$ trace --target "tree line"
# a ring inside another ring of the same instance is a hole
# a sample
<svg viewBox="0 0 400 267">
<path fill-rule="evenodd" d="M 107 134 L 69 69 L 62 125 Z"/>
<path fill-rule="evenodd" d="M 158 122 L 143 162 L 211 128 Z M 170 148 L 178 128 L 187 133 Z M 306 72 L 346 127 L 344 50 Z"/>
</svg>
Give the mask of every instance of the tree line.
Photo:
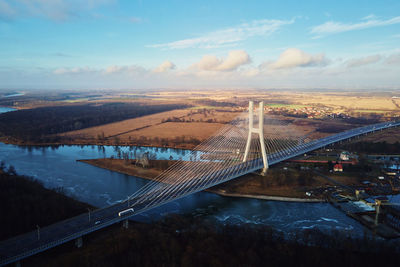
<svg viewBox="0 0 400 267">
<path fill-rule="evenodd" d="M 183 144 L 187 144 L 192 146 L 196 146 L 202 142 L 198 139 L 193 137 L 181 136 L 177 136 L 173 138 L 163 138 L 155 137 L 153 138 L 144 136 L 136 137 L 129 136 L 128 138 L 129 144 L 133 145 L 142 146 L 150 146 L 171 147 L 175 147 L 179 146 Z"/>
<path fill-rule="evenodd" d="M 336 266 L 397 266 L 399 259 L 397 246 L 399 242 L 390 242 L 383 240 L 375 240 L 367 235 L 361 238 L 353 238 L 348 234 L 335 229 L 322 231 L 315 228 L 300 231 L 292 235 L 286 234 L 267 226 L 260 226 L 247 224 L 239 225 L 224 224 L 202 218 L 191 216 L 171 215 L 160 221 L 149 224 L 135 223 L 128 229 L 116 229 L 108 236 L 84 246 L 79 250 L 74 249 L 71 253 L 65 253 L 57 258 L 53 255 L 42 260 L 49 266 Z"/>
<path fill-rule="evenodd" d="M 87 212 L 87 208 L 92 208 L 91 206 L 68 197 L 63 194 L 63 189 L 59 188 L 52 190 L 44 188 L 41 182 L 30 177 L 17 174 L 16 169 L 12 166 L 6 167 L 5 162 L 0 162 L 0 213 L 1 217 L 0 224 L 0 240 L 2 240 L 31 231 L 35 230 L 37 225 L 41 227 Z"/>
<path fill-rule="evenodd" d="M 398 141 L 394 143 L 389 143 L 385 141 L 379 142 L 375 142 L 362 141 L 358 142 L 355 142 L 339 144 L 335 144 L 336 147 L 350 151 L 354 151 L 362 153 L 368 153 L 389 154 L 400 154 L 400 142 Z"/>
<path fill-rule="evenodd" d="M 91 104 L 42 107 L 33 109 L 21 110 L 0 114 L 0 133 L 4 136 L 10 136 L 22 141 L 43 142 L 56 141 L 51 136 L 59 133 L 86 128 L 109 123 L 156 113 L 163 112 L 175 109 L 179 109 L 187 107 L 186 105 L 167 104 L 157 105 L 148 105 L 133 103 L 107 103 L 100 105 Z"/>
</svg>

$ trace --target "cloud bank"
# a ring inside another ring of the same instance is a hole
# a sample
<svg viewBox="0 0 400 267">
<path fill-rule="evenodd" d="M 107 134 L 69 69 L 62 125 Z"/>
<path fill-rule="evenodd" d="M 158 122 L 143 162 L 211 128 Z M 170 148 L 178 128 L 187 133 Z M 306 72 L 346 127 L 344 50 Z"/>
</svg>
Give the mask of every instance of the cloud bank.
<svg viewBox="0 0 400 267">
<path fill-rule="evenodd" d="M 351 68 L 354 67 L 358 67 L 375 63 L 379 62 L 382 58 L 382 56 L 380 55 L 372 55 L 370 56 L 369 56 L 353 59 L 347 61 L 347 67 Z"/>
<path fill-rule="evenodd" d="M 253 63 L 249 54 L 243 50 L 232 50 L 224 57 L 219 57 L 215 55 L 205 55 L 198 61 L 186 67 L 179 67 L 170 61 L 166 61 L 153 68 L 145 68 L 136 64 L 126 65 L 112 65 L 102 68 L 82 67 L 54 69 L 45 77 L 39 81 L 52 81 L 60 84 L 79 83 L 83 85 L 98 85 L 100 89 L 105 87 L 116 88 L 198 88 L 248 88 L 255 87 L 259 88 L 261 83 L 265 88 L 306 88 L 315 87 L 338 88 L 399 88 L 400 55 L 397 51 L 393 53 L 368 55 L 354 58 L 330 60 L 323 54 L 311 54 L 296 48 L 289 48 L 282 52 L 275 61 L 267 59 L 264 63 L 257 66 Z M 2 72 L 0 68 L 0 78 L 13 77 L 15 81 L 25 79 L 30 73 L 15 74 Z M 367 68 L 361 67 L 373 64 L 375 67 Z M 169 75 L 159 75 L 166 73 Z"/>
<path fill-rule="evenodd" d="M 276 69 L 285 69 L 297 67 L 316 66 L 322 66 L 328 64 L 328 60 L 326 59 L 324 54 L 320 54 L 312 55 L 305 52 L 299 49 L 295 48 L 289 48 L 282 53 L 279 57 L 278 60 L 268 65 L 269 68 Z"/>
<path fill-rule="evenodd" d="M 157 73 L 160 73 L 167 72 L 167 71 L 175 69 L 175 64 L 170 61 L 165 61 L 156 68 L 153 71 Z"/>
<path fill-rule="evenodd" d="M 199 62 L 194 64 L 193 68 L 200 70 L 207 71 L 231 71 L 235 70 L 241 66 L 250 63 L 251 61 L 250 57 L 246 51 L 242 50 L 236 50 L 228 52 L 226 59 L 220 59 L 213 55 L 205 55 Z"/>
<path fill-rule="evenodd" d="M 375 16 L 369 16 L 362 18 L 366 21 L 355 23 L 346 23 L 330 21 L 314 27 L 311 29 L 311 33 L 320 37 L 326 35 L 339 33 L 351 31 L 364 29 L 383 26 L 391 25 L 400 23 L 400 16 L 392 17 L 394 18 L 384 20 L 380 19 L 376 19 Z"/>
<path fill-rule="evenodd" d="M 385 61 L 386 64 L 392 65 L 396 64 L 400 64 L 400 53 L 395 53 L 397 54 L 392 54 L 387 57 Z"/>
<path fill-rule="evenodd" d="M 64 68 L 58 68 L 53 71 L 53 73 L 58 75 L 69 74 L 82 74 L 93 73 L 97 72 L 97 70 L 93 68 L 88 67 L 87 66 L 85 67 Z"/>
<path fill-rule="evenodd" d="M 249 23 L 244 23 L 234 27 L 213 31 L 195 38 L 184 39 L 176 41 L 165 43 L 148 45 L 148 47 L 170 49 L 200 48 L 215 48 L 227 46 L 232 46 L 236 45 L 240 42 L 252 37 L 259 36 L 267 36 L 275 32 L 283 26 L 294 23 L 294 19 L 290 20 L 270 20 L 265 19 L 261 20 L 255 20 Z"/>
</svg>

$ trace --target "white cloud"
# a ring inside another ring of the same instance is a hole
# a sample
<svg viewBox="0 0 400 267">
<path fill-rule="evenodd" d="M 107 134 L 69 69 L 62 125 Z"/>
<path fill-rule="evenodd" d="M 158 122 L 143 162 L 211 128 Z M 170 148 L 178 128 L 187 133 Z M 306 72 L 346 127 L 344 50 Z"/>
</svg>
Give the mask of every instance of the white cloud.
<svg viewBox="0 0 400 267">
<path fill-rule="evenodd" d="M 242 65 L 247 64 L 251 62 L 250 56 L 248 55 L 246 51 L 242 50 L 233 50 L 235 51 L 230 51 L 226 59 L 220 59 L 213 55 L 206 55 L 197 63 L 193 65 L 193 68 L 204 71 L 230 71 L 235 70 Z"/>
<path fill-rule="evenodd" d="M 377 15 L 371 14 L 369 15 L 368 15 L 362 18 L 362 20 L 367 20 L 376 19 L 379 17 L 375 16 Z"/>
<path fill-rule="evenodd" d="M 371 64 L 378 62 L 382 59 L 382 56 L 378 55 L 370 55 L 372 56 L 367 56 L 365 57 L 352 59 L 347 61 L 346 63 L 347 67 L 351 67 L 350 68 L 354 67 L 358 67 Z"/>
<path fill-rule="evenodd" d="M 289 21 L 285 20 L 270 20 L 264 19 L 262 20 L 255 20 L 249 23 L 244 23 L 234 27 L 214 31 L 195 38 L 184 39 L 167 43 L 148 45 L 148 47 L 159 48 L 173 49 L 196 48 L 213 48 L 231 46 L 237 45 L 239 42 L 255 36 L 267 36 L 273 33 L 283 26 L 294 23 L 294 19 Z"/>
<path fill-rule="evenodd" d="M 58 75 L 69 74 L 77 74 L 92 73 L 97 72 L 97 70 L 93 68 L 87 67 L 77 67 L 73 68 L 59 68 L 54 70 L 53 73 Z"/>
<path fill-rule="evenodd" d="M 393 54 L 388 56 L 385 61 L 386 64 L 400 64 L 400 53 L 396 53 L 398 54 Z"/>
<path fill-rule="evenodd" d="M 400 23 L 400 16 L 394 17 L 390 19 L 384 20 L 380 19 L 376 19 L 375 17 L 368 16 L 363 19 L 367 21 L 364 21 L 356 23 L 346 23 L 330 21 L 320 25 L 316 26 L 311 29 L 311 33 L 316 35 L 319 37 L 325 35 L 338 33 L 357 30 L 383 26 L 391 25 Z"/>
<path fill-rule="evenodd" d="M 243 76 L 252 77 L 256 76 L 260 74 L 260 72 L 259 68 L 250 68 L 245 70 L 244 70 L 242 74 Z"/>
<path fill-rule="evenodd" d="M 143 73 L 147 72 L 147 70 L 140 66 L 134 65 L 124 66 L 116 65 L 112 65 L 108 67 L 102 72 L 105 74 L 134 74 Z"/>
<path fill-rule="evenodd" d="M 152 71 L 159 73 L 167 72 L 168 71 L 176 68 L 175 64 L 174 64 L 170 61 L 165 61 Z"/>
<path fill-rule="evenodd" d="M 111 65 L 104 69 L 98 69 L 90 67 L 83 67 L 63 68 L 65 67 L 54 69 L 53 73 L 57 75 L 61 75 L 84 74 L 102 74 L 107 76 L 108 75 L 130 75 L 145 74 L 150 72 L 150 71 L 140 66 L 134 65 L 128 65 L 130 66 L 122 65 Z"/>
<path fill-rule="evenodd" d="M 227 58 L 224 60 L 222 62 L 218 67 L 217 65 L 217 70 L 228 71 L 237 69 L 239 66 L 250 63 L 251 61 L 250 57 L 249 56 L 246 51 L 242 50 L 236 50 L 234 51 L 230 51 Z"/>
<path fill-rule="evenodd" d="M 108 74 L 114 73 L 118 73 L 122 72 L 126 70 L 126 67 L 125 66 L 112 65 L 108 67 L 107 67 L 104 72 Z"/>
<path fill-rule="evenodd" d="M 268 65 L 269 68 L 276 69 L 285 69 L 289 68 L 300 67 L 322 65 L 327 65 L 328 61 L 323 54 L 319 54 L 313 55 L 307 53 L 299 49 L 295 48 L 290 48 L 286 50 L 279 56 L 278 60 Z"/>
<path fill-rule="evenodd" d="M 54 75 L 46 76 L 44 80 L 49 81 L 53 80 L 54 84 L 65 86 L 75 84 L 103 88 L 154 88 L 158 87 L 179 88 L 236 88 L 240 87 L 247 88 L 263 88 L 267 86 L 271 88 L 313 88 L 317 87 L 340 88 L 399 88 L 400 53 L 396 50 L 383 52 L 379 54 L 345 60 L 332 59 L 332 63 L 322 54 L 310 54 L 295 48 L 289 48 L 281 53 L 276 61 L 267 61 L 260 65 L 250 64 L 251 60 L 246 51 L 240 50 L 231 51 L 224 57 L 212 55 L 207 55 L 189 67 L 170 72 L 166 75 L 160 75 L 159 72 L 163 73 L 175 68 L 172 62 L 166 61 L 154 68 L 146 68 L 136 65 L 111 65 L 106 68 L 79 67 L 75 68 L 61 68 L 53 71 Z M 376 64 L 368 68 L 358 68 L 356 67 L 374 63 L 376 62 L 385 64 Z M 24 75 L 14 75 L 16 83 Z M 0 70 L 0 75 L 10 81 L 6 74 Z"/>
<path fill-rule="evenodd" d="M 195 64 L 196 67 L 201 70 L 215 70 L 218 65 L 220 65 L 222 60 L 213 55 L 206 55 L 202 57 L 201 61 Z"/>
</svg>

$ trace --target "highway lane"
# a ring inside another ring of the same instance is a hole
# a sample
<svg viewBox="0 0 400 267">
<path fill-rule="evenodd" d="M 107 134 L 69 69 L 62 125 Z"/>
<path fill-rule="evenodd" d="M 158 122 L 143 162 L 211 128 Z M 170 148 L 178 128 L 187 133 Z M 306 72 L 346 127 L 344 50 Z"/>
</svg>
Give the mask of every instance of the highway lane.
<svg viewBox="0 0 400 267">
<path fill-rule="evenodd" d="M 260 169 L 264 166 L 261 158 L 232 166 L 223 170 L 219 170 L 210 175 L 202 176 L 197 179 L 190 180 L 179 184 L 179 192 L 174 191 L 173 185 L 165 184 L 151 193 L 156 197 L 151 199 L 143 196 L 139 196 L 129 201 L 129 206 L 127 201 L 119 203 L 100 209 L 92 211 L 90 215 L 90 222 L 88 213 L 77 216 L 40 229 L 40 240 L 37 231 L 35 231 L 0 242 L 0 265 L 4 265 L 38 253 L 53 247 L 75 239 L 92 232 L 121 221 L 150 209 L 178 199 L 241 176 Z M 269 166 L 282 161 L 328 145 L 337 142 L 363 134 L 387 128 L 400 126 L 400 122 L 386 122 L 354 129 L 309 142 L 300 144 L 296 147 L 268 155 Z M 117 214 L 129 208 L 133 208 L 134 212 L 121 217 Z M 166 188 L 170 188 L 169 193 L 164 193 Z"/>
</svg>

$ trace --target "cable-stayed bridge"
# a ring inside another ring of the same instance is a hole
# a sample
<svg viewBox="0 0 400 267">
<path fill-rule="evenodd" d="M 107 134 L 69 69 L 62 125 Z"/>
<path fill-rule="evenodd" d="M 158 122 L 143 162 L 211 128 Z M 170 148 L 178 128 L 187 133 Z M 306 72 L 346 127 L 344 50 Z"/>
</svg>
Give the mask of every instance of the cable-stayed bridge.
<svg viewBox="0 0 400 267">
<path fill-rule="evenodd" d="M 88 219 L 88 214 L 83 214 L 40 229 L 40 231 L 35 231 L 0 242 L 0 265 L 11 263 L 72 240 L 80 241 L 82 236 L 121 221 L 127 222 L 128 218 L 148 210 L 241 176 L 259 170 L 266 171 L 269 166 L 340 141 L 388 128 L 400 126 L 400 122 L 386 122 L 353 129 L 319 139 L 309 139 L 310 132 L 305 134 L 289 121 L 281 120 L 275 117 L 264 118 L 263 102 L 261 102 L 258 111 L 258 117 L 253 118 L 253 106 L 252 101 L 249 106 L 249 112 L 244 113 L 222 128 L 214 135 L 195 148 L 187 159 L 179 161 L 130 196 L 126 201 L 93 211 Z M 258 127 L 254 127 L 254 123 L 258 123 Z"/>
</svg>

